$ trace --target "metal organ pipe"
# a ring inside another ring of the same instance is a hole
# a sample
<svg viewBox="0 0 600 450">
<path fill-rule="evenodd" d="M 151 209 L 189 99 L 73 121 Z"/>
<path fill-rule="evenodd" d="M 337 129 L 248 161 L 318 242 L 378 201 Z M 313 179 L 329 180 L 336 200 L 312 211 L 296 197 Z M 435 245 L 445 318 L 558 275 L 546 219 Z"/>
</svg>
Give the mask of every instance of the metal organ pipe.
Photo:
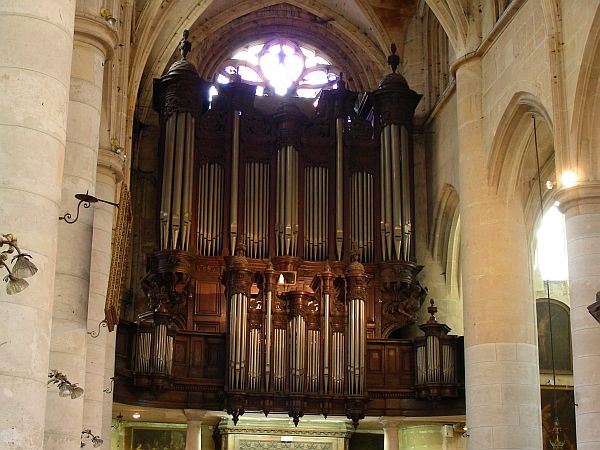
<svg viewBox="0 0 600 450">
<path fill-rule="evenodd" d="M 160 219 L 161 225 L 161 249 L 173 249 L 188 250 L 191 213 L 194 137 L 195 120 L 191 113 L 183 112 L 178 112 L 172 114 L 167 120 L 165 134 L 165 151 L 163 171 L 163 178 Z"/>
<path fill-rule="evenodd" d="M 167 249 L 169 244 L 170 227 L 171 219 L 171 206 L 173 167 L 174 151 L 174 133 L 176 125 L 176 117 L 172 116 L 167 119 L 165 135 L 165 152 L 163 166 L 161 206 L 160 218 L 161 228 L 161 249 Z"/>
<path fill-rule="evenodd" d="M 297 176 L 298 172 L 298 156 L 297 152 L 292 145 L 286 145 L 279 150 L 277 156 L 277 194 L 276 217 L 276 230 L 277 234 L 276 249 L 277 256 L 296 256 L 297 250 L 298 208 Z"/>
<path fill-rule="evenodd" d="M 374 237 L 373 234 L 373 199 L 372 195 L 373 175 L 366 172 L 354 172 L 350 178 L 350 213 L 351 217 L 350 230 L 350 240 L 358 245 L 358 249 L 360 253 L 360 259 L 364 261 L 371 261 L 373 256 Z"/>
<path fill-rule="evenodd" d="M 366 277 L 364 267 L 358 260 L 358 252 L 355 250 L 352 256 L 353 261 L 348 266 L 345 273 L 347 291 L 347 295 L 349 299 L 348 308 L 348 353 L 349 357 L 348 364 L 348 395 L 364 395 L 365 375 L 364 377 L 365 367 L 366 331 L 365 314 L 366 290 Z"/>
<path fill-rule="evenodd" d="M 304 217 L 304 259 L 313 261 L 326 260 L 327 258 L 328 241 L 327 237 L 328 231 L 328 169 L 321 167 L 306 167 L 305 172 Z"/>
<path fill-rule="evenodd" d="M 221 235 L 222 231 L 223 201 L 223 192 L 224 170 L 220 164 L 214 163 L 206 163 L 200 166 L 198 185 L 199 185 L 198 208 L 197 220 L 198 224 L 198 228 L 197 232 L 198 238 L 197 249 L 199 254 L 203 256 L 217 256 L 221 254 L 222 242 Z"/>
<path fill-rule="evenodd" d="M 239 167 L 239 153 L 240 119 L 241 111 L 234 111 L 233 116 L 233 129 L 232 148 L 231 171 L 231 182 L 230 205 L 230 244 L 232 249 L 236 248 L 237 237 L 238 209 L 238 189 Z"/>
<path fill-rule="evenodd" d="M 412 227 L 411 218 L 411 201 L 410 178 L 409 153 L 409 141 L 408 130 L 403 125 L 401 128 L 401 155 L 402 177 L 402 213 L 404 226 L 403 253 L 404 260 L 410 260 Z"/>
<path fill-rule="evenodd" d="M 396 123 L 389 126 L 391 133 L 391 146 L 390 150 L 391 156 L 391 179 L 392 201 L 393 208 L 392 215 L 392 227 L 395 257 L 397 259 L 402 259 L 402 254 L 401 250 L 402 244 L 402 214 L 400 161 L 400 154 L 401 152 L 399 127 Z"/>
<path fill-rule="evenodd" d="M 336 260 L 342 260 L 343 236 L 344 221 L 343 210 L 343 136 L 344 122 L 343 118 L 337 118 L 336 122 L 336 196 L 335 214 L 336 220 L 335 226 L 336 232 Z"/>
</svg>

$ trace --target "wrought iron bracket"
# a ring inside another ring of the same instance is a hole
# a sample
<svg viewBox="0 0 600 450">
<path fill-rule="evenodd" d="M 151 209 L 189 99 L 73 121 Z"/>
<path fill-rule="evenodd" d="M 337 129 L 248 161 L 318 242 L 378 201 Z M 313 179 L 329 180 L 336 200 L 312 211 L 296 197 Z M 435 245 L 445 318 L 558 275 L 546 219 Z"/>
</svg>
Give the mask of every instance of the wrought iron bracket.
<svg viewBox="0 0 600 450">
<path fill-rule="evenodd" d="M 89 331 L 86 333 L 89 335 L 93 338 L 97 338 L 100 334 L 101 330 L 101 327 L 107 327 L 107 322 L 105 318 L 104 320 L 100 321 L 98 325 L 98 329 L 97 330 Z"/>
<path fill-rule="evenodd" d="M 64 220 L 66 223 L 71 224 L 76 223 L 78 219 L 80 214 L 80 209 L 82 205 L 85 209 L 90 208 L 91 204 L 99 202 L 108 204 L 117 207 L 119 206 L 119 204 L 97 198 L 91 195 L 90 196 L 87 190 L 85 194 L 81 193 L 75 194 L 75 198 L 79 200 L 77 207 L 77 211 L 76 215 L 74 219 L 72 219 L 72 215 L 68 212 L 59 218 L 59 220 Z"/>
</svg>

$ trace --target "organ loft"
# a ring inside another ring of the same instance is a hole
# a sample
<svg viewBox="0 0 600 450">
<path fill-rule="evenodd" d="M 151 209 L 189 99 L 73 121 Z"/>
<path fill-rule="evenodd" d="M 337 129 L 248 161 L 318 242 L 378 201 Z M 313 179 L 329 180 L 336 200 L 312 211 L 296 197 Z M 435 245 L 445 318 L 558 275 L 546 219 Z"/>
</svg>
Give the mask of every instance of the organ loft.
<svg viewBox="0 0 600 450">
<path fill-rule="evenodd" d="M 400 61 L 393 44 L 389 72 L 372 92 L 353 92 L 341 73 L 319 95 L 317 102 L 294 94 L 256 96 L 257 85 L 247 84 L 235 69 L 208 102 L 210 85 L 186 58 L 190 48 L 186 33 L 180 45 L 181 56 L 162 77 L 154 80 L 153 105 L 160 123 L 155 183 L 139 183 L 133 194 L 133 207 L 153 212 L 136 239 L 152 250 L 132 257 L 146 259 L 141 289 L 145 295 L 134 322 L 122 320 L 118 328 L 115 401 L 162 407 L 226 410 L 235 424 L 245 412 L 287 413 L 296 426 L 305 414 L 348 417 L 356 427 L 365 416 L 403 415 L 420 416 L 464 414 L 462 341 L 436 320 L 433 299 L 428 322 L 417 325 L 416 314 L 427 297 L 427 289 L 416 279 L 422 268 L 415 257 L 413 113 L 421 98 L 396 71 Z M 407 340 L 402 330 L 420 325 L 420 336 Z"/>
</svg>

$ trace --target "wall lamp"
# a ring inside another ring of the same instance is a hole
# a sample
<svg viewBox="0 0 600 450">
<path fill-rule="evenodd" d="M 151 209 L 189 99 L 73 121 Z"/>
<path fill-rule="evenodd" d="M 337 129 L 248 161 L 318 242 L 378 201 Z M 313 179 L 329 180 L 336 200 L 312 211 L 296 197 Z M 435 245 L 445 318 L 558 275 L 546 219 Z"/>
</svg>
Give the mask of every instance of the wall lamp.
<svg viewBox="0 0 600 450">
<path fill-rule="evenodd" d="M 114 18 L 109 8 L 103 7 L 100 10 L 100 15 L 112 26 L 116 26 L 118 22 L 118 21 L 115 17 Z"/>
<path fill-rule="evenodd" d="M 67 379 L 66 375 L 63 374 L 54 369 L 48 373 L 48 379 L 47 385 L 54 384 L 58 385 L 59 393 L 59 397 L 71 397 L 71 399 L 75 399 L 79 397 L 84 394 L 84 389 L 78 386 L 77 387 L 77 383 L 72 383 Z"/>
<path fill-rule="evenodd" d="M 112 393 L 114 389 L 114 386 L 115 380 L 118 378 L 113 376 L 113 377 L 110 378 L 111 382 L 109 387 L 104 389 L 103 392 L 108 394 Z"/>
<path fill-rule="evenodd" d="M 30 285 L 24 278 L 32 277 L 37 271 L 37 267 L 30 261 L 31 255 L 27 254 L 21 252 L 17 244 L 17 238 L 12 234 L 0 234 L 0 249 L 5 246 L 8 248 L 0 253 L 0 265 L 4 266 L 8 273 L 4 278 L 6 284 L 6 291 L 8 295 L 12 295 L 21 292 Z M 11 270 L 6 262 L 9 258 L 9 255 L 16 251 L 17 253 L 10 261 L 14 264 Z"/>
<path fill-rule="evenodd" d="M 87 439 L 91 440 L 92 445 L 96 448 L 101 446 L 103 443 L 103 439 L 102 439 L 98 436 L 93 434 L 90 429 L 87 429 L 82 431 L 81 436 L 80 448 L 86 447 L 86 443 L 84 443 L 84 439 Z"/>
<path fill-rule="evenodd" d="M 76 217 L 72 220 L 72 215 L 68 212 L 59 218 L 59 220 L 64 220 L 66 223 L 71 224 L 77 222 L 80 212 L 80 208 L 82 204 L 85 209 L 89 208 L 91 204 L 99 202 L 109 204 L 116 207 L 120 206 L 116 203 L 100 199 L 97 198 L 91 195 L 90 196 L 87 190 L 85 194 L 79 193 L 75 194 L 75 198 L 79 200 Z"/>
</svg>

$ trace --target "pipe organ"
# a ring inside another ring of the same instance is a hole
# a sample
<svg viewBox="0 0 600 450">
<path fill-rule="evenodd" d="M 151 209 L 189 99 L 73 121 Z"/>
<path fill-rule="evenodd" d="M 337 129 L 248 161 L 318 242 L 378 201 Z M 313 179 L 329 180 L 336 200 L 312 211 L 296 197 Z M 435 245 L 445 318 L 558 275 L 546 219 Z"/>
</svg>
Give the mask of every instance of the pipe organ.
<svg viewBox="0 0 600 450">
<path fill-rule="evenodd" d="M 383 79 L 378 89 L 366 95 L 363 110 L 356 107 L 358 94 L 348 90 L 341 76 L 336 89 L 322 91 L 316 109 L 310 101 L 295 97 L 255 96 L 255 88 L 234 75 L 229 83 L 221 86 L 208 109 L 208 84 L 200 79 L 185 57 L 155 82 L 154 105 L 160 116 L 161 197 L 156 209 L 160 251 L 148 254 L 145 289 L 152 311 L 169 312 L 178 337 L 169 355 L 170 383 L 177 384 L 178 376 L 186 380 L 173 391 L 171 405 L 199 408 L 217 402 L 232 415 L 235 423 L 246 410 L 285 411 L 297 422 L 304 413 L 347 415 L 355 424 L 368 413 L 382 415 L 399 399 L 411 397 L 414 365 L 434 357 L 429 343 L 425 351 L 407 341 L 389 340 L 390 334 L 413 322 L 427 292 L 415 280 L 421 268 L 415 261 L 414 242 L 412 117 L 420 97 L 395 70 Z M 145 380 L 153 370 L 148 361 L 148 346 L 154 345 L 140 324 L 134 346 L 137 352 L 130 370 L 134 379 Z M 438 351 L 448 368 L 455 355 L 440 344 Z M 381 365 L 395 352 L 402 364 L 386 368 Z M 216 354 L 202 342 L 223 342 Z M 204 361 L 196 370 L 187 361 Z M 168 383 L 162 384 L 165 397 L 170 395 Z M 407 380 L 408 387 L 401 388 L 398 380 Z M 456 382 L 454 375 L 446 372 L 447 379 Z"/>
</svg>

